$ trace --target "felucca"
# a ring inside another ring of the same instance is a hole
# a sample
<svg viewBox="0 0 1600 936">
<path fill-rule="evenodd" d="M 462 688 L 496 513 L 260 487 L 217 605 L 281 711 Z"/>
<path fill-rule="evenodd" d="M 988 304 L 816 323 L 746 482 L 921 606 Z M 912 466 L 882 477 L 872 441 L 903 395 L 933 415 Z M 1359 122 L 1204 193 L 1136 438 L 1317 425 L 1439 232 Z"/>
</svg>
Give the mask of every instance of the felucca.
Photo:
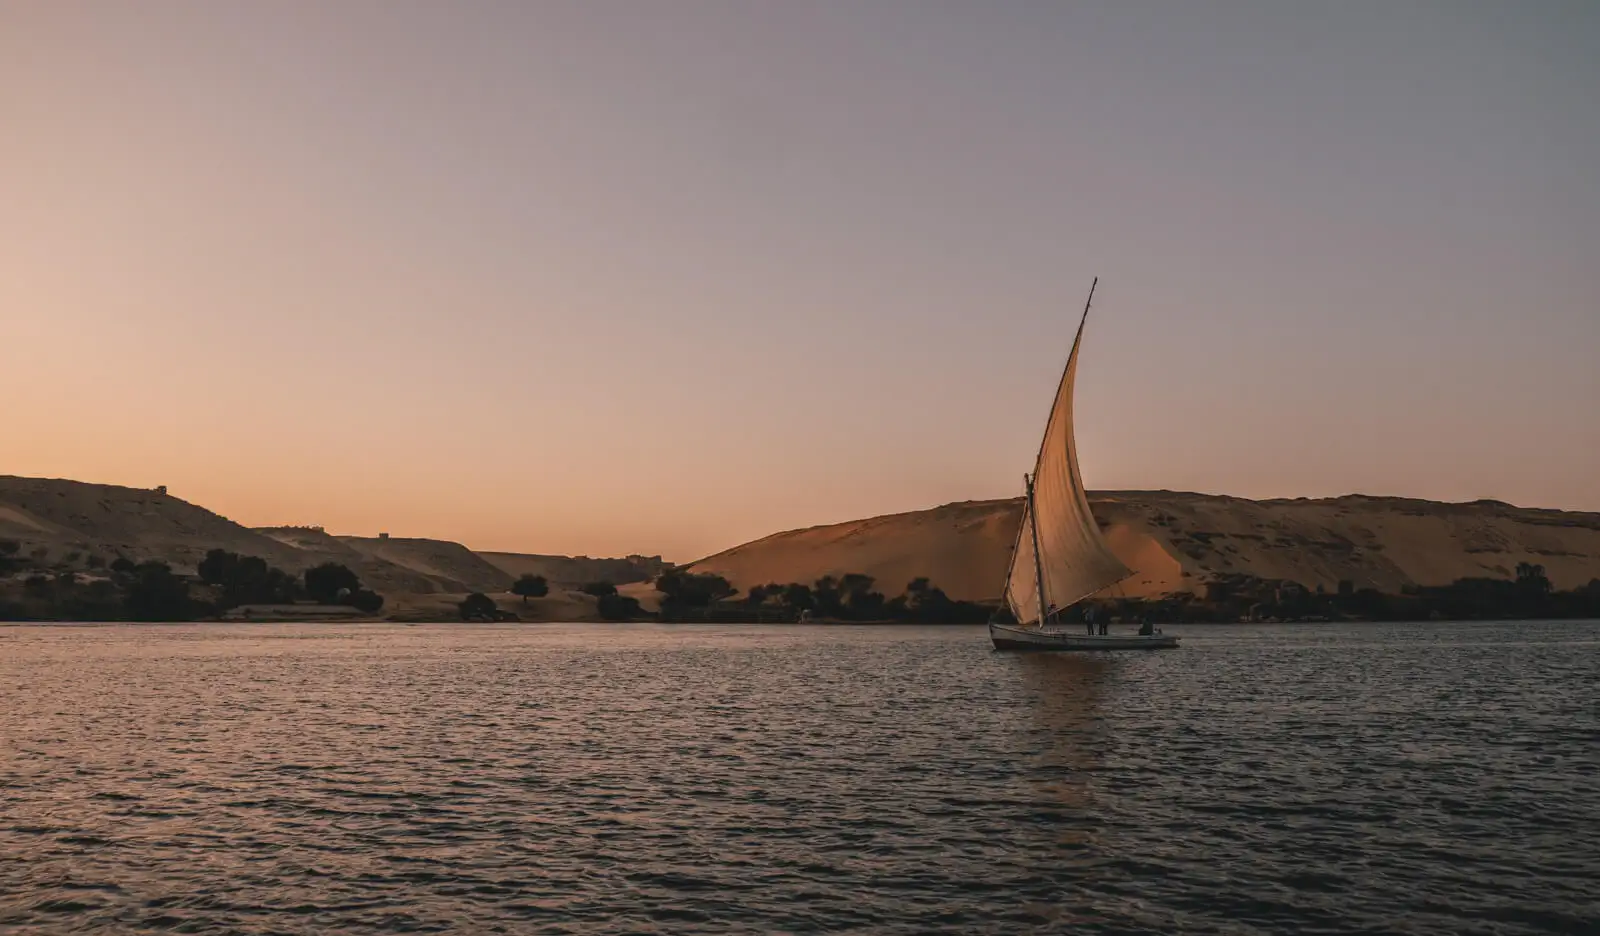
<svg viewBox="0 0 1600 936">
<path fill-rule="evenodd" d="M 1061 619 L 1069 607 L 1129 577 L 1132 573 L 1108 547 L 1090 510 L 1077 461 L 1073 427 L 1073 389 L 1082 336 L 1097 282 L 1095 278 L 1050 413 L 1033 474 L 1024 476 L 1026 500 L 1003 594 L 1017 625 L 990 622 L 989 633 L 997 650 L 1109 650 L 1169 648 L 1178 646 L 1178 639 L 1146 627 L 1136 634 L 1088 634 L 1084 624 L 1068 625 Z"/>
</svg>

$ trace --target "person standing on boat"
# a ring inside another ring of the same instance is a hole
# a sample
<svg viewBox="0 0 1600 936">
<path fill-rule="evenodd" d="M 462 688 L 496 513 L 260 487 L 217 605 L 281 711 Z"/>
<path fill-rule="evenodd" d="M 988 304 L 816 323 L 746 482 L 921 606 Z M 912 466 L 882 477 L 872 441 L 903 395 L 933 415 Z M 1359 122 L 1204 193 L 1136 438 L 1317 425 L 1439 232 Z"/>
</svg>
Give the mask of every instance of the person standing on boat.
<svg viewBox="0 0 1600 936">
<path fill-rule="evenodd" d="M 1086 634 L 1092 637 L 1095 633 L 1094 616 L 1094 608 L 1091 604 L 1085 610 Z"/>
</svg>

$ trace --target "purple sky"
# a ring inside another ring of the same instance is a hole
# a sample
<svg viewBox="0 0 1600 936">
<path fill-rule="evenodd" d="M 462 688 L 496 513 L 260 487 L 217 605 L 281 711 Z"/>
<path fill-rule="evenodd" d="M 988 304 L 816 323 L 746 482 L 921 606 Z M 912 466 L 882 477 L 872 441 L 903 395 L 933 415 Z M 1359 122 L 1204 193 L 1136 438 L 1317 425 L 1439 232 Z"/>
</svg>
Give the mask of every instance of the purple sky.
<svg viewBox="0 0 1600 936">
<path fill-rule="evenodd" d="M 1079 449 L 1091 487 L 1188 489 L 1259 497 L 1380 493 L 1600 510 L 1600 11 L 1595 3 L 688 2 L 0 2 L 0 398 L 8 400 L 0 472 L 170 488 L 245 523 L 321 523 L 338 532 L 441 536 L 479 548 L 693 557 L 776 530 L 1019 491 L 1091 276 L 1102 277 L 1079 376 Z"/>
</svg>

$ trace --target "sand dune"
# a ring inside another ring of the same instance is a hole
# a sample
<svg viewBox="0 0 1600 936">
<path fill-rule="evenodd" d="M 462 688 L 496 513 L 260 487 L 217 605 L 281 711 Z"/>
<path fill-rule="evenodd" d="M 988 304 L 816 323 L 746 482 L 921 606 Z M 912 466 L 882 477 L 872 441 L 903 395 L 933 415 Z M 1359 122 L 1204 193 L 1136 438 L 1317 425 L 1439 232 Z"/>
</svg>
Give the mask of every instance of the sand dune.
<svg viewBox="0 0 1600 936">
<path fill-rule="evenodd" d="M 1152 596 L 1186 590 L 1200 591 L 1205 580 L 1221 574 L 1238 573 L 1334 588 L 1342 580 L 1392 593 L 1411 585 L 1437 585 L 1470 576 L 1511 577 L 1518 562 L 1541 563 L 1557 588 L 1572 588 L 1600 576 L 1600 515 L 1514 507 L 1496 502 L 1447 504 L 1409 499 L 1353 496 L 1332 499 L 1254 501 L 1240 498 L 1169 492 L 1102 492 L 1091 494 L 1091 504 L 1111 546 L 1136 574 L 1112 591 L 1131 596 Z M 768 582 L 813 581 L 821 576 L 860 572 L 876 577 L 883 592 L 895 595 L 913 577 L 926 575 L 953 597 L 970 600 L 997 600 L 1020 514 L 1020 500 L 962 502 L 925 510 L 775 534 L 692 563 L 692 569 L 724 575 L 741 589 Z"/>
</svg>

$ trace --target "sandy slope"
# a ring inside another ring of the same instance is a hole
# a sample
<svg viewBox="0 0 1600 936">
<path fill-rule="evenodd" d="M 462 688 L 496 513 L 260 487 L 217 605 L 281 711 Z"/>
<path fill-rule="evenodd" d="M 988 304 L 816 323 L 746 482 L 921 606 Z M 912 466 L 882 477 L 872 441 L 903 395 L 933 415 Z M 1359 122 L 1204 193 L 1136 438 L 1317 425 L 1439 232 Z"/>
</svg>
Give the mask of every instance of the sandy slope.
<svg viewBox="0 0 1600 936">
<path fill-rule="evenodd" d="M 510 587 L 513 577 L 461 544 L 447 541 L 413 538 L 378 538 L 339 536 L 337 541 L 369 559 L 390 563 L 412 571 L 437 583 L 443 591 L 503 592 Z"/>
<path fill-rule="evenodd" d="M 455 579 L 434 575 L 366 553 L 321 529 L 305 527 L 255 528 L 258 532 L 301 552 L 294 562 L 307 566 L 324 562 L 333 562 L 345 565 L 357 573 L 364 585 L 385 594 L 450 592 L 465 590 L 467 585 Z"/>
<path fill-rule="evenodd" d="M 1518 561 L 1539 562 L 1558 588 L 1574 587 L 1600 576 L 1600 515 L 1520 508 L 1494 502 L 1450 504 L 1404 499 L 1354 496 L 1323 500 L 1252 501 L 1240 498 L 1168 492 L 1100 492 L 1090 501 L 1111 545 L 1136 574 L 1117 589 L 1124 595 L 1151 595 L 1201 588 L 1207 577 L 1235 572 L 1334 588 L 1341 579 L 1395 593 L 1410 584 L 1442 584 L 1466 576 L 1510 577 Z M 962 502 L 928 510 L 779 533 L 700 560 L 692 568 L 724 575 L 741 588 L 770 581 L 812 581 L 824 575 L 863 572 L 878 579 L 881 590 L 894 595 L 914 576 L 925 575 L 957 599 L 988 600 L 998 598 L 1019 516 L 1019 500 Z"/>
</svg>

